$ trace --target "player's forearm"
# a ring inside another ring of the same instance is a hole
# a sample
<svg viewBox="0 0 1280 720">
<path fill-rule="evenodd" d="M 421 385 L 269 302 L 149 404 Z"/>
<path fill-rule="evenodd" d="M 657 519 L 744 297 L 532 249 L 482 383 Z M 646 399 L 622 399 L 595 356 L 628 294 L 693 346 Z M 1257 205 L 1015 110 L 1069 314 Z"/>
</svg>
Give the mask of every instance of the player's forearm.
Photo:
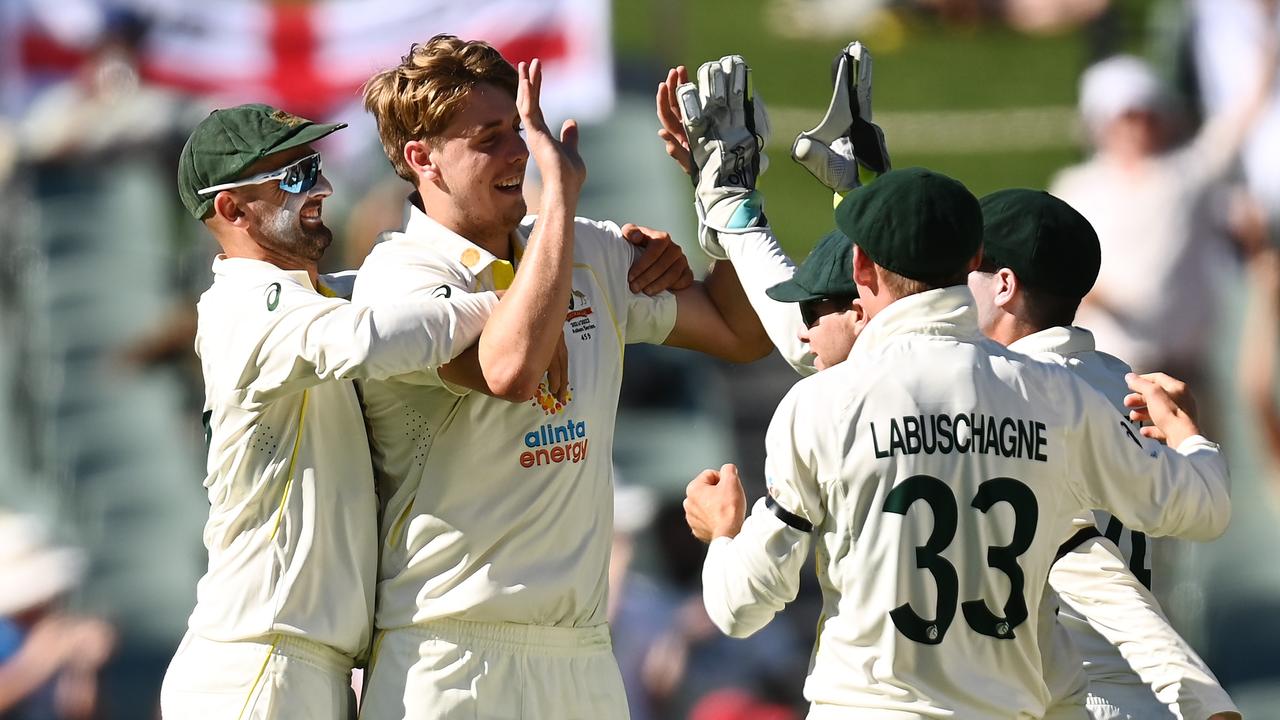
<svg viewBox="0 0 1280 720">
<path fill-rule="evenodd" d="M 1190 540 L 1207 541 L 1220 537 L 1228 528 L 1232 512 L 1228 466 L 1217 445 L 1197 434 L 1178 444 L 1177 453 L 1188 459 L 1188 482 L 1172 490 L 1168 504 L 1170 511 L 1166 516 L 1172 523 L 1166 534 Z"/>
<path fill-rule="evenodd" d="M 1094 539 L 1083 544 L 1057 561 L 1050 571 L 1050 584 L 1064 602 L 1089 623 L 1091 627 L 1116 648 L 1140 679 L 1151 687 L 1156 697 L 1167 706 L 1179 709 L 1184 718 L 1206 718 L 1215 713 L 1236 711 L 1236 707 L 1203 661 L 1170 625 L 1154 596 L 1129 570 L 1116 547 L 1106 540 Z"/>
<path fill-rule="evenodd" d="M 766 228 L 759 231 L 721 237 L 721 242 L 732 263 L 746 297 L 773 345 L 790 365 L 800 374 L 806 376 L 815 372 L 814 356 L 807 345 L 799 340 L 799 334 L 804 328 L 798 304 L 778 302 L 767 296 L 766 290 L 781 282 L 791 279 L 795 272 L 795 263 L 783 252 L 770 229 Z"/>
<path fill-rule="evenodd" d="M 779 610 L 794 599 L 798 593 L 800 572 L 809 550 L 809 535 L 784 525 L 759 502 L 735 538 L 716 538 L 709 547 L 702 574 L 704 605 L 714 624 L 725 634 L 738 638 L 750 636 L 768 624 Z"/>
<path fill-rule="evenodd" d="M 497 300 L 491 292 L 444 299 L 433 298 L 365 306 L 333 301 L 292 309 L 246 355 L 246 366 L 232 369 L 237 375 L 231 386 L 241 389 L 244 404 L 255 405 L 333 379 L 382 379 L 444 365 L 476 340 Z"/>
<path fill-rule="evenodd" d="M 1135 505 L 1123 500 L 1114 507 L 1105 502 L 1101 506 L 1112 511 L 1126 526 L 1153 536 L 1171 536 L 1189 540 L 1206 541 L 1215 539 L 1223 534 L 1230 522 L 1231 506 L 1227 466 L 1217 446 L 1200 436 L 1194 436 L 1179 445 L 1175 453 L 1154 445 L 1159 467 L 1151 477 L 1134 476 L 1129 480 L 1122 480 L 1120 474 L 1101 475 L 1118 484 L 1136 483 L 1118 491 L 1126 493 L 1130 487 L 1141 492 L 1146 484 L 1148 493 Z"/>
<path fill-rule="evenodd" d="M 496 396 L 514 400 L 523 400 L 532 395 L 548 366 L 562 332 L 570 294 L 573 251 L 574 212 L 577 194 L 550 185 L 544 190 L 541 211 L 518 272 L 480 336 L 478 356 L 485 380 Z"/>
<path fill-rule="evenodd" d="M 717 262 L 704 281 L 707 294 L 723 322 L 726 336 L 731 340 L 720 356 L 734 362 L 750 362 L 763 358 L 772 351 L 773 345 L 759 318 L 751 306 L 732 263 Z"/>
<path fill-rule="evenodd" d="M 1104 509 L 1114 513 L 1128 528 L 1157 536 L 1166 535 L 1195 540 L 1211 540 L 1224 533 L 1231 515 L 1228 468 L 1218 446 L 1199 436 L 1190 438 L 1171 449 L 1136 433 L 1127 422 L 1117 417 L 1114 408 L 1106 399 L 1092 392 L 1082 395 L 1086 413 L 1076 421 L 1082 432 L 1080 446 L 1090 450 L 1074 455 L 1080 465 L 1071 475 L 1073 485 L 1083 491 L 1079 498 L 1083 507 Z"/>
</svg>

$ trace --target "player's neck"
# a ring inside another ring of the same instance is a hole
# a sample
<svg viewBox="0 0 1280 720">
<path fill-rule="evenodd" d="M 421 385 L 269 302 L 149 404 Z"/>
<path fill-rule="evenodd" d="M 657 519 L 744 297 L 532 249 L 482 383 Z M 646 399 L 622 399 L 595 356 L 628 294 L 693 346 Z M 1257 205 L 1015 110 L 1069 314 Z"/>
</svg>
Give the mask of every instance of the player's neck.
<svg viewBox="0 0 1280 720">
<path fill-rule="evenodd" d="M 1005 312 L 994 322 L 989 333 L 989 337 L 1002 345 L 1007 346 L 1044 329 L 1039 328 L 1011 313 Z"/>
<path fill-rule="evenodd" d="M 288 271 L 302 271 L 307 272 L 313 287 L 318 287 L 318 261 L 282 252 L 278 250 L 264 246 L 258 243 L 237 238 L 231 240 L 219 237 L 219 241 L 225 257 L 250 259 L 268 263 L 280 269 Z"/>
<path fill-rule="evenodd" d="M 462 213 L 452 204 L 445 202 L 434 202 L 420 192 L 418 196 L 423 212 L 445 228 L 485 250 L 498 259 L 510 261 L 512 254 L 511 233 L 514 228 L 507 227 L 499 223 L 487 222 L 478 222 Z"/>
</svg>

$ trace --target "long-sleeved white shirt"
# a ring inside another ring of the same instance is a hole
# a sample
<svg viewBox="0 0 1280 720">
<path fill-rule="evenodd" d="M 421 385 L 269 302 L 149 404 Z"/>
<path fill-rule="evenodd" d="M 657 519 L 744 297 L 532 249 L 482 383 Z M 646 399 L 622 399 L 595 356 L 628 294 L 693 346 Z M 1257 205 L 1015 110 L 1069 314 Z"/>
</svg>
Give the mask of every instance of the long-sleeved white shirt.
<svg viewBox="0 0 1280 720">
<path fill-rule="evenodd" d="M 306 272 L 286 271 L 264 262 L 240 258 L 218 258 L 213 264 L 214 284 L 199 299 L 196 346 L 205 379 L 205 415 L 209 447 L 206 479 L 211 512 L 203 536 L 209 556 L 209 569 L 199 583 L 190 629 L 205 638 L 222 641 L 258 639 L 276 632 L 323 643 L 355 659 L 369 643 L 377 558 L 376 505 L 368 443 L 352 379 L 431 371 L 476 340 L 497 298 L 490 293 L 446 300 L 431 298 L 377 306 L 361 306 L 317 292 Z"/>
<path fill-rule="evenodd" d="M 1199 720 L 1221 712 L 1239 712 L 1206 664 L 1170 625 L 1150 588 L 1151 562 L 1145 535 L 1128 529 L 1111 514 L 1099 511 L 1083 517 L 1085 523 L 1093 522 L 1104 537 L 1089 538 L 1066 553 L 1052 566 L 1048 581 L 1063 602 L 1059 620 L 1067 630 L 1072 644 L 1080 651 L 1090 684 L 1150 685 L 1152 692 L 1147 706 L 1121 708 L 1136 717 L 1160 715 Z M 1055 327 L 1021 338 L 1009 348 L 1068 368 L 1112 401 L 1119 412 L 1126 412 L 1122 400 L 1129 391 L 1123 376 L 1131 370 L 1123 361 L 1096 350 L 1092 333 L 1079 327 Z"/>
<path fill-rule="evenodd" d="M 967 287 L 933 290 L 897 301 L 868 323 L 847 362 L 799 382 L 781 403 L 767 436 L 769 498 L 759 501 L 736 538 L 714 540 L 704 567 L 704 600 L 713 622 L 732 635 L 747 635 L 764 625 L 797 592 L 800 569 L 813 542 L 825 606 L 806 694 L 817 714 L 833 707 L 860 708 L 860 717 L 1039 717 L 1050 699 L 1041 671 L 1039 606 L 1051 563 L 1076 514 L 1088 508 L 1107 507 L 1136 529 L 1203 539 L 1221 534 L 1229 519 L 1225 464 L 1214 444 L 1195 436 L 1173 451 L 1139 436 L 1102 396 L 1068 371 L 1006 350 L 981 336 Z"/>
</svg>

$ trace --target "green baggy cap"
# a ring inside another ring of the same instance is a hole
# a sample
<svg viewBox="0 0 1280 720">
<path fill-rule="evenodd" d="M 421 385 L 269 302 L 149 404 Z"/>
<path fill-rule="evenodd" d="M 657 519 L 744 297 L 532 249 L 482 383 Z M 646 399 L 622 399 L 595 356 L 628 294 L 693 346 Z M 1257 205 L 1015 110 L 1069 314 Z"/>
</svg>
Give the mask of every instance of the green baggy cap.
<svg viewBox="0 0 1280 720">
<path fill-rule="evenodd" d="M 336 124 L 317 123 L 264 104 L 247 104 L 229 108 L 215 110 L 194 129 L 181 152 L 178 169 L 178 190 L 184 205 L 196 219 L 204 219 L 212 212 L 213 196 L 199 196 L 198 190 L 238 179 L 249 166 L 266 156 L 310 143 L 346 126 L 344 122 Z"/>
<path fill-rule="evenodd" d="M 838 229 L 830 232 L 820 240 L 797 270 L 792 278 L 767 289 L 766 294 L 778 302 L 804 302 L 841 296 L 857 297 L 857 289 L 852 277 L 852 241 Z"/>
<path fill-rule="evenodd" d="M 1009 267 L 1027 288 L 1042 289 L 1065 297 L 1082 298 L 1090 291 L 1099 273 L 1101 255 L 1098 237 L 1089 221 L 1064 201 L 1046 192 L 1029 189 L 1006 189 L 989 194 L 980 200 L 983 217 L 984 267 Z"/>
<path fill-rule="evenodd" d="M 881 176 L 868 186 L 850 193 L 841 201 L 835 212 L 837 226 L 879 266 L 910 279 L 932 282 L 948 278 L 964 271 L 982 245 L 982 213 L 977 200 L 959 181 L 924 168 L 914 167 L 891 171 Z"/>
</svg>

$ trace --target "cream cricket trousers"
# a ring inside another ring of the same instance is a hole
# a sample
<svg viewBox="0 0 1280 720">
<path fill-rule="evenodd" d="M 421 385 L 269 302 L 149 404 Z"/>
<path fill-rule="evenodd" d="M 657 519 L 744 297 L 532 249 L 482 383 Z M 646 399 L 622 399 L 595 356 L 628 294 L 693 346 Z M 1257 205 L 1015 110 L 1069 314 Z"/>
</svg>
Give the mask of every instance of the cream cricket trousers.
<svg viewBox="0 0 1280 720">
<path fill-rule="evenodd" d="M 359 713 L 359 720 L 629 720 L 624 688 L 612 649 L 607 624 L 584 629 L 508 624 L 479 623 L 445 619 L 408 627 L 377 632 Z"/>
<path fill-rule="evenodd" d="M 216 642 L 188 632 L 182 641 L 165 675 L 161 693 L 161 709 L 164 720 L 351 720 L 354 716 L 354 697 L 351 687 L 351 659 L 324 645 L 292 636 L 276 635 L 261 642 Z"/>
</svg>

